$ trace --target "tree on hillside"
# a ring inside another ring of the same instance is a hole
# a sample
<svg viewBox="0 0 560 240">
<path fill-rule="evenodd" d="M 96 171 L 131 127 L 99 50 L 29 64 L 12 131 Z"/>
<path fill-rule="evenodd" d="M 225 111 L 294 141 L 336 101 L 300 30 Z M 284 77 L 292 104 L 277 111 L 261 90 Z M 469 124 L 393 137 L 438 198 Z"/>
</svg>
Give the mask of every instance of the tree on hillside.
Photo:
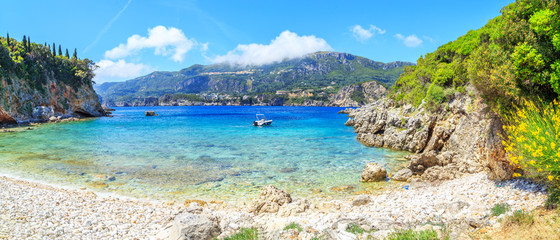
<svg viewBox="0 0 560 240">
<path fill-rule="evenodd" d="M 61 56 L 62 56 L 62 49 L 60 44 L 58 50 L 58 55 Z"/>
<path fill-rule="evenodd" d="M 72 58 L 72 59 L 77 60 L 77 49 L 75 48 Z"/>
<path fill-rule="evenodd" d="M 27 38 L 27 47 L 28 51 L 31 51 L 31 43 L 29 35 Z"/>
<path fill-rule="evenodd" d="M 27 45 L 28 47 L 27 43 L 27 39 L 25 35 L 24 34 L 22 41 L 22 43 L 24 47 L 25 51 L 28 51 Z"/>
<path fill-rule="evenodd" d="M 68 49 L 66 49 L 65 54 L 66 58 L 70 58 L 69 54 Z"/>
<path fill-rule="evenodd" d="M 53 57 L 54 56 L 56 56 L 56 48 L 55 43 L 53 43 L 52 50 Z"/>
<path fill-rule="evenodd" d="M 10 40 L 9 33 L 7 33 L 7 45 L 9 48 L 10 44 Z"/>
</svg>

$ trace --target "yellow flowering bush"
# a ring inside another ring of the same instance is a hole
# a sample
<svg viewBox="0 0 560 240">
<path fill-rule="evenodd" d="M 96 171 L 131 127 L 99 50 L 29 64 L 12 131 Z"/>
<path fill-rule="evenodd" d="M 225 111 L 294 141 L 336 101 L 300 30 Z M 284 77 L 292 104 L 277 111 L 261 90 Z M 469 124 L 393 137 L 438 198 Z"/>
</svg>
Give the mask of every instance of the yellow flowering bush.
<svg viewBox="0 0 560 240">
<path fill-rule="evenodd" d="M 516 108 L 510 116 L 506 116 L 504 128 L 507 136 L 503 142 L 506 151 L 510 157 L 511 163 L 524 169 L 538 172 L 542 175 L 546 176 L 549 181 L 560 180 L 560 103 L 555 100 L 548 104 L 537 103 L 530 101 L 524 101 L 520 107 Z M 513 177 L 520 176 L 516 172 Z"/>
</svg>

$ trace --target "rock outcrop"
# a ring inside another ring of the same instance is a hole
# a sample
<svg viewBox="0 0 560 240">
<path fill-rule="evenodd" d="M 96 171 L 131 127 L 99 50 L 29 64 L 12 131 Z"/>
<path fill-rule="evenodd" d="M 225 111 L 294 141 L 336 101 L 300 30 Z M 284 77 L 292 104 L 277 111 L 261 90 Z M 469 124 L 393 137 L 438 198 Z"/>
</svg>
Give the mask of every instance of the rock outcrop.
<svg viewBox="0 0 560 240">
<path fill-rule="evenodd" d="M 350 110 L 348 115 L 351 119 L 346 124 L 354 127 L 358 140 L 368 146 L 382 147 L 413 152 L 408 169 L 417 174 L 423 174 L 423 178 L 428 180 L 451 179 L 458 177 L 463 173 L 473 173 L 487 170 L 491 177 L 498 179 L 509 179 L 514 171 L 505 158 L 505 153 L 501 144 L 502 126 L 500 118 L 487 107 L 479 97 L 471 97 L 465 94 L 457 94 L 454 99 L 436 113 L 428 113 L 422 106 L 415 108 L 409 105 L 398 108 L 392 100 L 383 99 L 358 109 Z"/>
</svg>

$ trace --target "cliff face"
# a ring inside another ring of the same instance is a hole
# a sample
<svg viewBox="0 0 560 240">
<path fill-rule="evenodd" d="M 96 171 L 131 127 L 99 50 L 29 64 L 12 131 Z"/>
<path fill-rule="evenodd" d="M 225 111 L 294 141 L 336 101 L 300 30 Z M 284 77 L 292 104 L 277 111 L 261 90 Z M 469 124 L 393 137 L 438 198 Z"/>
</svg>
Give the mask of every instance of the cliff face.
<svg viewBox="0 0 560 240">
<path fill-rule="evenodd" d="M 382 147 L 408 151 L 416 153 L 410 157 L 409 169 L 429 180 L 437 180 L 452 179 L 460 176 L 464 173 L 470 173 L 486 171 L 493 177 L 497 179 L 506 179 L 511 178 L 513 170 L 505 156 L 501 142 L 502 130 L 502 125 L 499 117 L 489 110 L 479 97 L 472 98 L 466 95 L 457 93 L 455 97 L 444 110 L 437 113 L 427 113 L 422 106 L 415 108 L 409 105 L 397 108 L 392 100 L 383 99 L 358 109 L 350 110 L 349 119 L 346 125 L 354 127 L 358 140 L 368 146 Z"/>
<path fill-rule="evenodd" d="M 49 117 L 92 117 L 103 116 L 105 113 L 101 106 L 99 99 L 92 86 L 84 84 L 81 88 L 75 89 L 51 77 L 47 79 L 46 84 L 43 89 L 38 90 L 30 86 L 27 81 L 16 77 L 10 78 L 1 77 L 0 80 L 0 99 L 2 99 L 0 106 L 0 123 L 7 124 L 23 123 L 30 121 L 37 121 L 48 120 Z"/>
</svg>

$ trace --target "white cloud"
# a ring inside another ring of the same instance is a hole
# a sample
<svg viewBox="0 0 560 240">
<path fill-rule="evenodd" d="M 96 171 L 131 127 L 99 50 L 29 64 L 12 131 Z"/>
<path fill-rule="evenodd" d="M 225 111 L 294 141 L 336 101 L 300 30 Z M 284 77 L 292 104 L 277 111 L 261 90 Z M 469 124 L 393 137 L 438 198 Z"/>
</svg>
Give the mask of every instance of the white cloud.
<svg viewBox="0 0 560 240">
<path fill-rule="evenodd" d="M 102 60 L 96 63 L 99 67 L 95 72 L 96 75 L 94 80 L 98 83 L 107 82 L 108 80 L 121 79 L 129 79 L 143 75 L 153 71 L 151 67 L 147 65 L 139 63 L 138 64 L 126 62 L 126 61 L 121 59 L 117 61 L 106 60 Z"/>
<path fill-rule="evenodd" d="M 110 59 L 117 59 L 129 56 L 143 49 L 150 48 L 154 48 L 154 55 L 171 56 L 172 61 L 182 62 L 187 52 L 200 44 L 194 39 L 190 39 L 186 37 L 182 30 L 173 27 L 167 28 L 160 25 L 148 30 L 148 37 L 144 37 L 136 34 L 128 38 L 126 44 L 119 44 L 119 46 L 105 52 L 105 58 Z M 206 49 L 208 46 L 203 44 L 201 48 Z"/>
<path fill-rule="evenodd" d="M 227 63 L 246 66 L 249 65 L 263 65 L 281 61 L 285 59 L 299 58 L 311 53 L 319 51 L 327 51 L 332 50 L 331 46 L 322 38 L 318 38 L 312 35 L 308 36 L 299 36 L 295 33 L 288 31 L 284 31 L 267 45 L 253 43 L 248 45 L 240 44 L 234 50 L 230 51 L 225 55 L 215 57 L 212 61 L 215 63 Z"/>
<path fill-rule="evenodd" d="M 393 36 L 402 41 L 403 41 L 404 45 L 408 47 L 415 47 L 419 46 L 424 42 L 414 34 L 407 36 L 406 37 L 401 34 L 397 34 Z"/>
<path fill-rule="evenodd" d="M 369 29 L 365 29 L 360 25 L 356 25 L 352 27 L 351 26 L 351 31 L 353 34 L 354 38 L 355 38 L 359 41 L 364 42 L 373 37 L 376 33 L 380 34 L 384 34 L 386 31 L 377 27 L 374 25 L 370 25 Z"/>
</svg>

